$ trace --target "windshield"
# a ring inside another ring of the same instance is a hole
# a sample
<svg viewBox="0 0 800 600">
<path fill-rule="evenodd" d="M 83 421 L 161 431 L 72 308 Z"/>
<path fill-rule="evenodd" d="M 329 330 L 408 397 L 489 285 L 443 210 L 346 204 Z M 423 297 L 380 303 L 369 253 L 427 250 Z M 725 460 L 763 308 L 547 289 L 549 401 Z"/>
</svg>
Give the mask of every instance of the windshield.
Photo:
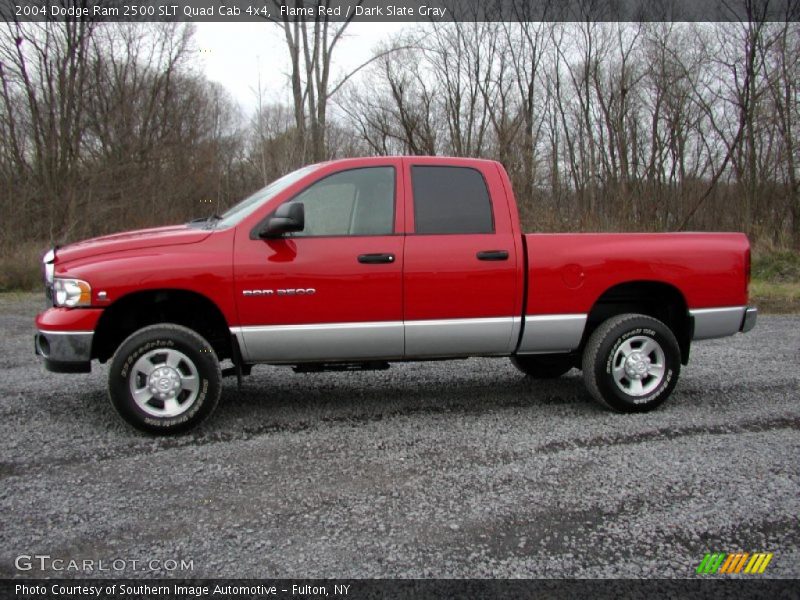
<svg viewBox="0 0 800 600">
<path fill-rule="evenodd" d="M 318 168 L 319 165 L 309 165 L 288 174 L 271 183 L 240 202 L 221 215 L 216 223 L 216 228 L 222 228 L 238 224 L 242 220 L 251 214 L 260 206 L 265 202 Z"/>
</svg>

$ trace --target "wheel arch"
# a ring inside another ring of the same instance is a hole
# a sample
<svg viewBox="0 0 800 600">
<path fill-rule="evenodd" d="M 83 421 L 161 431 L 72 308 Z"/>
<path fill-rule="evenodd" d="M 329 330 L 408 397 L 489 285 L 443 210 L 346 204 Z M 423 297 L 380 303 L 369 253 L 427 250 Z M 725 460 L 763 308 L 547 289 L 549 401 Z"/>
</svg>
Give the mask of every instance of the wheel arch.
<svg viewBox="0 0 800 600">
<path fill-rule="evenodd" d="M 234 356 L 233 344 L 228 323 L 223 313 L 211 299 L 195 291 L 176 288 L 161 288 L 133 292 L 122 296 L 104 310 L 96 327 L 92 345 L 92 357 L 104 362 L 109 359 L 124 340 L 132 333 L 144 327 L 158 323 L 171 323 L 185 326 L 205 338 L 212 347 L 220 360 Z"/>
<path fill-rule="evenodd" d="M 677 340 L 681 353 L 681 361 L 684 365 L 688 363 L 693 327 L 686 300 L 680 289 L 671 284 L 660 281 L 646 280 L 635 280 L 616 284 L 602 293 L 594 303 L 587 317 L 586 325 L 581 343 L 583 349 L 588 339 L 597 327 L 609 318 L 623 313 L 640 313 L 660 320 L 672 330 Z"/>
</svg>

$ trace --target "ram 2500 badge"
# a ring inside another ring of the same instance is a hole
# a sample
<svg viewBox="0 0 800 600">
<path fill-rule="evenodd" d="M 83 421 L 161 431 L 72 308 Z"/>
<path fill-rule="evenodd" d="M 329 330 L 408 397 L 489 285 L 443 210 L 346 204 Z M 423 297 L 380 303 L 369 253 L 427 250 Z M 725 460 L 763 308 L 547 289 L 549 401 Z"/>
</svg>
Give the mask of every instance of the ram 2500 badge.
<svg viewBox="0 0 800 600">
<path fill-rule="evenodd" d="M 36 318 L 35 349 L 51 372 L 89 372 L 92 360 L 110 361 L 108 389 L 111 402 L 129 424 L 152 433 L 178 432 L 196 425 L 213 411 L 220 397 L 222 375 L 246 375 L 256 363 L 291 365 L 300 371 L 386 367 L 389 362 L 479 356 L 509 357 L 522 372 L 533 378 L 558 377 L 573 368 L 581 369 L 591 397 L 619 412 L 642 412 L 658 407 L 674 390 L 693 341 L 728 336 L 754 327 L 757 310 L 747 307 L 750 252 L 747 237 L 737 233 L 596 234 L 523 234 L 509 178 L 500 163 L 485 160 L 424 157 L 384 157 L 340 160 L 309 166 L 288 174 L 218 216 L 181 225 L 110 235 L 49 250 L 43 260 L 50 307 Z M 233 364 L 222 371 L 223 359 Z"/>
</svg>

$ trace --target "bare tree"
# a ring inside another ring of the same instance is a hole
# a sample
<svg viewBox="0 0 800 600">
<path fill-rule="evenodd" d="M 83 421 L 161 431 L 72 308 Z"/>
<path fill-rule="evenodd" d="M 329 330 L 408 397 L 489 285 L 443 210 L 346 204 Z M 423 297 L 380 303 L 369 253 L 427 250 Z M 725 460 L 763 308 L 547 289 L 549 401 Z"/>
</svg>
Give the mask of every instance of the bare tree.
<svg viewBox="0 0 800 600">
<path fill-rule="evenodd" d="M 360 87 L 351 86 L 345 102 L 339 103 L 340 108 L 359 132 L 371 151 L 378 154 L 392 154 L 437 155 L 443 134 L 444 125 L 441 117 L 440 90 L 427 65 L 417 63 L 421 52 L 420 39 L 425 37 L 426 33 L 414 32 L 389 41 L 377 54 L 379 58 L 359 83 Z"/>
<path fill-rule="evenodd" d="M 74 226 L 77 206 L 81 200 L 77 184 L 80 149 L 83 142 L 85 110 L 83 101 L 88 91 L 89 50 L 94 23 L 76 20 L 59 23 L 7 23 L 5 33 L 0 40 L 0 90 L 9 151 L 10 166 L 22 174 L 31 186 L 31 206 L 42 208 L 34 218 L 47 220 L 48 235 L 52 240 L 67 232 Z"/>
<path fill-rule="evenodd" d="M 185 25 L 53 23 L 11 24 L 0 39 L 0 134 L 2 138 L 0 202 L 7 216 L 3 229 L 5 246 L 21 240 L 60 242 L 114 230 L 186 218 L 221 208 L 252 186 L 250 176 L 240 177 L 241 143 L 238 112 L 224 90 L 192 72 L 188 63 L 192 53 L 191 28 Z"/>
<path fill-rule="evenodd" d="M 512 134 L 516 135 L 516 129 L 521 128 L 522 136 L 521 149 L 521 177 L 515 181 L 521 197 L 528 201 L 532 201 L 537 160 L 538 139 L 542 131 L 547 113 L 546 107 L 550 91 L 541 72 L 547 42 L 552 33 L 553 23 L 530 22 L 528 13 L 530 6 L 527 2 L 515 1 L 512 5 L 517 19 L 516 23 L 504 24 L 505 43 L 512 65 L 511 84 L 516 92 L 517 120 L 506 125 L 507 136 L 499 136 L 498 143 L 510 150 Z M 557 187 L 558 175 L 557 159 L 550 167 L 553 187 Z M 558 152 L 558 136 L 551 136 L 551 162 Z M 506 56 L 505 52 L 501 48 L 501 55 Z M 551 134 L 556 130 L 550 128 Z M 508 162 L 501 158 L 501 162 Z"/>
<path fill-rule="evenodd" d="M 788 211 L 791 221 L 791 243 L 795 250 L 800 250 L 800 178 L 798 174 L 798 163 L 800 159 L 800 143 L 796 129 L 800 126 L 800 44 L 800 26 L 787 20 L 786 23 L 771 25 L 773 38 L 771 43 L 761 49 L 764 54 L 762 61 L 768 65 L 768 87 L 770 98 L 767 114 L 772 114 L 778 135 L 775 165 L 776 169 L 775 176 L 781 178 L 786 189 Z"/>
<path fill-rule="evenodd" d="M 741 0 L 747 15 L 740 23 L 598 23 L 588 2 L 574 23 L 536 22 L 528 14 L 528 3 L 513 0 L 517 22 L 422 23 L 385 42 L 358 68 L 336 76 L 336 56 L 349 23 L 333 21 L 315 10 L 326 2 L 291 1 L 292 8 L 314 7 L 315 17 L 302 19 L 286 12 L 277 20 L 290 51 L 290 103 L 266 103 L 262 95 L 245 131 L 241 113 L 224 90 L 195 72 L 191 25 L 177 24 L 9 23 L 0 32 L 0 203 L 5 215 L 2 245 L 8 247 L 21 239 L 62 240 L 219 211 L 231 201 L 303 163 L 332 157 L 368 154 L 445 154 L 494 158 L 505 164 L 517 193 L 526 229 L 654 229 L 671 228 L 736 229 L 800 248 L 800 144 L 797 133 L 800 122 L 800 28 L 795 21 L 766 23 L 761 0 Z"/>
<path fill-rule="evenodd" d="M 325 133 L 329 100 L 339 90 L 340 85 L 331 86 L 331 66 L 336 49 L 355 14 L 355 9 L 342 22 L 334 23 L 329 16 L 330 0 L 320 0 L 310 3 L 300 0 L 289 2 L 285 0 L 273 0 L 278 14 L 277 22 L 281 24 L 290 58 L 290 76 L 298 145 L 302 145 L 304 158 L 317 162 L 325 158 Z M 312 10 L 314 16 L 308 19 L 307 10 Z"/>
</svg>

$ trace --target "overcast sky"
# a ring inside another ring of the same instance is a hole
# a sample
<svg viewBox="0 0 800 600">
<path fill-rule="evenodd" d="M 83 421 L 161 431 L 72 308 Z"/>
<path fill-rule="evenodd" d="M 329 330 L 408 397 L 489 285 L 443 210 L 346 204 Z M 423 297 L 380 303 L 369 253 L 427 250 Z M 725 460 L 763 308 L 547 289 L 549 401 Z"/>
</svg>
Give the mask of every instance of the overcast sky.
<svg viewBox="0 0 800 600">
<path fill-rule="evenodd" d="M 201 62 L 208 78 L 222 84 L 247 113 L 251 112 L 257 104 L 256 93 L 260 73 L 265 102 L 290 102 L 288 55 L 282 30 L 278 25 L 265 23 L 241 23 L 196 23 L 195 41 L 200 50 Z M 334 67 L 331 81 L 336 82 L 345 74 L 370 58 L 376 45 L 404 27 L 408 27 L 410 23 L 352 23 L 346 31 L 347 35 L 337 46 L 334 55 Z"/>
</svg>

